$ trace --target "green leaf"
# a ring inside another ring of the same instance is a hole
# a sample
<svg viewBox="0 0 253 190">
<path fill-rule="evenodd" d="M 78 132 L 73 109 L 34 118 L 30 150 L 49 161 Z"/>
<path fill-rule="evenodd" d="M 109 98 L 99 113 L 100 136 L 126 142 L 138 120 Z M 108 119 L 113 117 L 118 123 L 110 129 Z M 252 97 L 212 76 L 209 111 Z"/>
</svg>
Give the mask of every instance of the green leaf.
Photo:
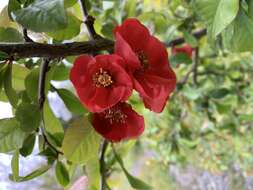
<svg viewBox="0 0 253 190">
<path fill-rule="evenodd" d="M 25 157 L 26 157 L 32 153 L 35 143 L 36 138 L 35 134 L 31 134 L 24 140 L 22 148 L 20 150 L 20 154 Z"/>
<path fill-rule="evenodd" d="M 252 20 L 253 18 L 253 1 L 252 0 L 248 0 L 248 15 Z"/>
<path fill-rule="evenodd" d="M 12 76 L 13 84 L 13 88 L 17 90 L 23 90 L 25 89 L 25 85 L 24 83 L 25 79 L 30 72 L 29 69 L 28 69 L 25 67 L 17 64 L 13 64 L 12 69 Z"/>
<path fill-rule="evenodd" d="M 210 91 L 212 92 L 209 92 L 210 97 L 217 99 L 219 99 L 223 98 L 229 94 L 230 92 L 231 91 L 225 88 L 219 88 L 221 89 L 217 89 Z"/>
<path fill-rule="evenodd" d="M 183 32 L 185 40 L 191 47 L 197 47 L 198 46 L 198 42 L 196 38 L 190 33 L 186 31 Z"/>
<path fill-rule="evenodd" d="M 68 80 L 69 79 L 70 67 L 65 66 L 64 64 L 61 64 L 55 67 L 55 71 L 53 75 L 52 80 L 60 81 L 64 80 Z"/>
<path fill-rule="evenodd" d="M 64 131 L 62 126 L 60 122 L 55 116 L 51 109 L 47 100 L 46 100 L 43 107 L 44 121 L 45 128 L 48 134 L 49 133 L 50 135 L 61 134 L 64 132 Z"/>
<path fill-rule="evenodd" d="M 68 40 L 73 38 L 79 34 L 80 32 L 80 27 L 82 22 L 77 18 L 73 15 L 69 13 L 68 16 L 68 23 L 67 27 L 61 30 L 59 30 L 52 32 L 48 33 L 49 36 L 55 39 L 60 41 L 64 40 Z"/>
<path fill-rule="evenodd" d="M 78 0 L 64 0 L 64 7 L 67 8 L 71 7 L 76 4 Z"/>
<path fill-rule="evenodd" d="M 5 6 L 0 13 L 0 26 L 3 27 L 9 27 L 13 25 L 9 16 L 8 10 L 8 6 Z"/>
<path fill-rule="evenodd" d="M 28 97 L 33 101 L 36 102 L 38 101 L 38 90 L 39 74 L 39 68 L 36 68 L 34 69 L 30 72 L 25 79 L 25 86 Z"/>
<path fill-rule="evenodd" d="M 0 27 L 0 42 L 21 42 L 23 41 L 23 37 L 21 33 L 19 33 L 16 29 L 12 28 L 6 28 Z"/>
<path fill-rule="evenodd" d="M 2 89 L 4 79 L 4 75 L 6 70 L 5 65 L 1 65 L 0 72 L 0 94 Z"/>
<path fill-rule="evenodd" d="M 143 190 L 149 190 L 153 189 L 152 187 L 139 179 L 133 176 L 128 172 L 124 166 L 123 160 L 122 159 L 116 152 L 113 147 L 114 154 L 117 161 L 121 167 L 127 178 L 131 186 L 136 189 Z"/>
<path fill-rule="evenodd" d="M 5 60 L 10 56 L 6 53 L 1 51 L 0 51 L 0 61 Z"/>
<path fill-rule="evenodd" d="M 57 92 L 58 94 L 61 98 L 66 106 L 69 110 L 71 112 L 77 115 L 81 115 L 85 113 L 87 113 L 87 111 L 80 102 L 78 98 L 71 92 L 65 89 L 57 89 Z"/>
<path fill-rule="evenodd" d="M 13 118 L 9 119 L 1 119 L 0 122 L 0 151 L 1 153 L 5 153 L 21 148 L 26 135 L 20 128 L 19 123 Z"/>
<path fill-rule="evenodd" d="M 243 10 L 241 10 L 234 23 L 233 27 L 233 31 L 231 41 L 232 49 L 235 51 L 242 52 L 249 51 L 253 51 L 253 20 L 248 17 Z M 232 31 L 228 31 L 226 32 L 230 32 Z"/>
<path fill-rule="evenodd" d="M 24 27 L 28 29 L 32 30 L 36 32 L 48 32 L 57 30 L 61 30 L 67 26 L 67 19 L 66 14 L 64 8 L 64 1 L 62 0 L 36 0 L 35 2 L 31 4 L 27 7 L 13 12 L 14 17 L 16 21 Z"/>
<path fill-rule="evenodd" d="M 214 38 L 216 36 L 219 34 L 234 20 L 239 10 L 239 0 L 220 0 L 218 5 L 214 19 L 212 30 L 212 34 Z"/>
<path fill-rule="evenodd" d="M 4 86 L 5 92 L 8 98 L 11 105 L 15 108 L 17 107 L 18 100 L 18 96 L 15 90 L 13 89 L 12 84 L 12 64 L 9 64 L 5 72 L 4 77 Z"/>
<path fill-rule="evenodd" d="M 27 94 L 32 101 L 36 103 L 37 103 L 38 99 L 38 92 L 39 74 L 39 68 L 35 68 L 29 73 L 25 79 L 25 86 Z M 51 67 L 50 72 L 49 70 L 46 74 L 45 91 L 45 95 L 47 95 L 50 88 L 50 82 L 54 72 L 55 68 L 56 67 Z"/>
<path fill-rule="evenodd" d="M 87 117 L 82 117 L 74 120 L 70 125 L 65 134 L 62 147 L 63 152 L 67 159 L 72 162 L 78 164 L 83 164 L 87 162 L 89 160 L 97 157 L 98 155 L 99 146 L 100 142 L 100 138 L 91 125 Z"/>
<path fill-rule="evenodd" d="M 212 34 L 212 38 L 216 36 L 224 30 L 235 18 L 238 12 L 239 8 L 239 0 L 195 0 L 194 3 L 196 12 L 199 13 L 199 14 L 206 23 L 208 27 Z"/>
<path fill-rule="evenodd" d="M 21 9 L 21 5 L 18 0 L 9 0 L 8 7 L 8 14 L 10 19 L 13 20 L 12 13 L 14 11 Z"/>
<path fill-rule="evenodd" d="M 100 170 L 99 159 L 97 158 L 93 158 L 95 159 L 91 159 L 88 161 L 87 162 L 85 166 L 85 169 L 87 173 L 87 176 L 89 180 L 89 187 L 90 189 L 94 189 L 99 190 L 100 186 Z"/>
<path fill-rule="evenodd" d="M 50 165 L 45 165 L 29 174 L 23 177 L 20 176 L 20 178 L 19 176 L 17 182 L 21 182 L 28 181 L 42 175 L 43 174 L 48 171 L 51 167 Z M 14 181 L 14 179 L 13 175 L 11 175 L 9 176 L 10 180 Z"/>
<path fill-rule="evenodd" d="M 12 158 L 11 163 L 12 172 L 13 178 L 14 181 L 18 181 L 19 175 L 19 150 L 16 150 Z"/>
<path fill-rule="evenodd" d="M 192 62 L 191 58 L 189 58 L 189 56 L 187 54 L 183 53 L 178 53 L 175 55 L 170 57 L 170 62 L 173 67 L 179 66 L 178 65 L 183 63 L 186 64 L 191 64 Z"/>
<path fill-rule="evenodd" d="M 40 111 L 37 105 L 32 104 L 28 103 L 22 103 L 17 107 L 16 114 L 16 119 L 19 121 L 21 129 L 26 132 L 32 132 L 36 130 L 39 126 L 41 121 L 40 112 Z"/>
<path fill-rule="evenodd" d="M 55 174 L 58 181 L 61 185 L 65 187 L 66 186 L 70 183 L 69 173 L 68 172 L 66 168 L 62 162 L 58 161 L 57 162 L 55 169 Z"/>
</svg>

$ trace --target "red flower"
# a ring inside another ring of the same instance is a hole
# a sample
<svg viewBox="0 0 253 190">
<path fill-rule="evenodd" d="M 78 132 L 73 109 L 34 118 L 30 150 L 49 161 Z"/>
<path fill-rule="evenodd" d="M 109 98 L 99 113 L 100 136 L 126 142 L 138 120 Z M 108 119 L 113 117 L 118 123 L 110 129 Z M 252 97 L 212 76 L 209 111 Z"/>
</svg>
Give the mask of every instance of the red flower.
<svg viewBox="0 0 253 190">
<path fill-rule="evenodd" d="M 113 106 L 119 102 L 126 101 L 132 92 L 132 83 L 131 79 L 122 66 L 124 63 L 123 59 L 116 55 L 99 55 L 95 57 L 84 55 L 80 56 L 75 60 L 73 68 L 71 69 L 70 78 L 83 105 L 86 106 L 89 111 L 94 112 L 101 112 Z"/>
<path fill-rule="evenodd" d="M 185 44 L 184 46 L 180 47 L 173 47 L 172 49 L 172 53 L 174 56 L 179 53 L 183 53 L 185 54 L 190 58 L 192 58 L 192 54 L 194 50 L 195 49 L 190 46 L 191 45 Z"/>
<path fill-rule="evenodd" d="M 135 138 L 136 138 L 142 134 L 144 130 L 144 118 L 134 111 L 129 104 L 125 103 L 119 103 L 113 107 L 104 111 L 105 112 L 98 113 L 94 113 L 92 121 L 93 126 L 97 132 L 103 136 L 106 139 L 110 141 L 117 142 L 124 140 Z"/>
<path fill-rule="evenodd" d="M 134 19 L 126 19 L 122 25 L 115 28 L 114 32 L 116 40 L 115 45 L 115 53 L 123 57 L 126 61 L 126 69 L 130 74 L 132 78 L 134 83 L 134 87 L 139 93 L 143 100 L 146 107 L 153 111 L 158 112 L 162 111 L 171 92 L 175 89 L 176 81 L 176 77 L 172 69 L 170 68 L 168 60 L 168 55 L 165 46 L 156 38 L 151 35 L 146 27 L 139 22 L 138 20 Z"/>
</svg>

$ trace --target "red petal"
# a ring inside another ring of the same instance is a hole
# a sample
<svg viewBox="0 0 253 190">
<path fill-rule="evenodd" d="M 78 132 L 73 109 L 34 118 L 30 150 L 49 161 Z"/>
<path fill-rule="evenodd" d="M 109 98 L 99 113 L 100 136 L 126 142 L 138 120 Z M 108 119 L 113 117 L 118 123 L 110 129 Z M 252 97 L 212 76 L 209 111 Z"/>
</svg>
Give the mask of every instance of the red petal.
<svg viewBox="0 0 253 190">
<path fill-rule="evenodd" d="M 117 32 L 116 34 L 115 49 L 115 53 L 119 55 L 127 61 L 127 63 L 126 68 L 129 69 L 130 72 L 132 72 L 141 67 L 139 60 L 135 53 L 127 42 L 123 39 L 121 35 Z"/>
<path fill-rule="evenodd" d="M 140 93 L 140 95 L 143 99 L 145 106 L 146 107 L 151 110 L 155 112 L 159 113 L 163 110 L 165 106 L 169 96 L 171 93 L 175 88 L 176 84 L 176 79 L 174 74 L 170 79 L 168 78 L 163 78 L 159 76 L 147 74 L 143 74 L 143 75 L 137 77 L 135 81 L 134 82 L 134 86 L 136 90 Z"/>
<path fill-rule="evenodd" d="M 81 86 L 82 80 L 82 78 L 87 69 L 88 63 L 94 59 L 90 56 L 86 55 L 82 55 L 80 56 L 75 60 L 73 68 L 71 70 L 70 75 L 70 79 L 72 83 L 76 86 Z"/>
<path fill-rule="evenodd" d="M 145 49 L 144 47 L 144 52 L 148 59 L 149 65 L 151 68 L 159 70 L 164 69 L 168 69 L 169 65 L 168 54 L 165 45 L 156 38 L 152 36 L 150 36 L 149 40 L 146 44 Z"/>
<path fill-rule="evenodd" d="M 119 33 L 126 42 L 130 45 L 134 52 L 137 52 L 141 50 L 145 47 L 148 40 L 150 36 L 148 29 L 136 19 L 132 18 L 128 18 L 121 24 L 123 25 L 117 26 L 114 30 L 114 32 L 115 34 Z"/>
<path fill-rule="evenodd" d="M 172 50 L 172 54 L 175 55 L 178 53 L 184 53 L 190 58 L 192 58 L 192 54 L 194 50 L 195 49 L 190 46 L 191 45 L 185 44 L 184 46 L 180 47 L 173 47 Z"/>
<path fill-rule="evenodd" d="M 138 114 L 132 109 L 130 105 L 125 103 L 121 103 L 121 104 L 116 105 L 118 110 L 119 108 L 122 112 L 124 114 L 127 116 L 125 122 L 123 123 L 117 122 L 119 123 L 111 122 L 104 117 L 106 116 L 102 113 L 96 113 L 93 115 L 93 119 L 92 123 L 95 130 L 105 138 L 110 141 L 117 142 L 124 140 L 135 138 L 136 138 L 142 134 L 144 130 L 144 118 Z"/>
</svg>

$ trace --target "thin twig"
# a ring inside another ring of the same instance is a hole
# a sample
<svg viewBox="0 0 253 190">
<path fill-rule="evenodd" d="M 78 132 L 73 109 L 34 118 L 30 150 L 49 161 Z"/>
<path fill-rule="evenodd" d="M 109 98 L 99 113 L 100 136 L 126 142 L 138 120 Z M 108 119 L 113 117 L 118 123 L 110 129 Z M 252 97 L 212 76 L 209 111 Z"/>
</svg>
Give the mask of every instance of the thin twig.
<svg viewBox="0 0 253 190">
<path fill-rule="evenodd" d="M 108 145 L 108 143 L 105 139 L 102 144 L 100 155 L 100 161 L 99 159 L 100 165 L 100 172 L 101 178 L 100 182 L 101 182 L 100 186 L 100 190 L 104 190 L 108 189 L 110 190 L 110 188 L 108 184 L 107 183 L 106 178 L 107 178 L 106 174 L 106 170 L 105 155 Z"/>
<path fill-rule="evenodd" d="M 178 45 L 185 43 L 185 41 L 184 37 L 181 37 L 177 38 L 167 43 L 166 44 L 167 47 L 170 47 Z M 192 34 L 195 38 L 199 39 L 206 35 L 207 34 L 207 30 L 205 29 L 201 29 L 197 31 L 192 33 Z"/>
<path fill-rule="evenodd" d="M 197 85 L 198 83 L 197 79 L 198 75 L 198 71 L 199 57 L 199 47 L 196 47 L 194 51 L 193 66 L 193 81 L 194 85 Z"/>
<path fill-rule="evenodd" d="M 25 42 L 34 42 L 28 35 L 27 29 L 25 28 L 23 28 L 23 36 L 25 40 Z"/>
<path fill-rule="evenodd" d="M 90 15 L 89 15 L 86 4 L 85 0 L 80 0 L 80 5 L 82 9 L 84 18 L 84 23 L 85 23 L 89 33 L 91 39 L 94 40 L 100 38 L 102 37 L 98 35 L 95 30 L 94 27 L 95 18 Z"/>
<path fill-rule="evenodd" d="M 43 110 L 43 106 L 45 101 L 46 96 L 45 93 L 46 74 L 47 73 L 49 69 L 49 65 L 50 61 L 49 59 L 44 59 L 42 64 L 40 68 L 39 78 L 38 91 L 38 101 L 39 109 L 42 110 Z"/>
</svg>

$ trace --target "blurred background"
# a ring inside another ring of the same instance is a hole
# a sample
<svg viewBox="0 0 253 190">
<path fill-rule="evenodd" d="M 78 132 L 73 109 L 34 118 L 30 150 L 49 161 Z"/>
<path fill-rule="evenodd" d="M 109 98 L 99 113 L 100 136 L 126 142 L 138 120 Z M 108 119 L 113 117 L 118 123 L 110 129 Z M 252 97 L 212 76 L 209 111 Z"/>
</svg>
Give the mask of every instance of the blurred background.
<svg viewBox="0 0 253 190">
<path fill-rule="evenodd" d="M 219 43 L 210 43 L 205 35 L 202 39 L 195 39 L 190 32 L 205 28 L 204 24 L 199 22 L 198 11 L 191 8 L 191 0 L 123 0 L 119 1 L 107 0 L 94 0 L 89 3 L 90 12 L 96 19 L 95 27 L 97 32 L 108 38 L 112 39 L 112 29 L 127 17 L 135 17 L 142 21 L 160 40 L 167 44 L 172 40 L 182 35 L 193 48 L 198 43 L 198 55 L 194 49 L 191 57 L 181 53 L 173 56 L 171 47 L 168 47 L 170 63 L 177 74 L 178 82 L 177 89 L 171 97 L 163 113 L 155 114 L 145 109 L 137 94 L 133 94 L 130 101 L 134 108 L 145 117 L 146 127 L 145 134 L 136 142 L 132 141 L 121 144 L 120 151 L 126 166 L 132 174 L 148 182 L 157 190 L 253 190 L 253 102 L 253 84 L 251 83 L 253 74 L 253 56 L 249 53 L 238 54 L 229 52 Z M 16 184 L 9 181 L 8 176 L 10 172 L 10 156 L 0 153 L 0 190 L 26 190 L 63 189 L 56 184 L 53 170 L 29 182 Z M 72 116 L 56 93 L 49 93 L 50 104 L 54 111 L 55 115 L 61 119 L 63 123 L 69 120 Z M 21 174 L 30 170 L 46 160 L 36 154 L 39 152 L 35 149 L 33 155 L 26 158 L 21 158 Z M 119 190 L 127 190 L 131 189 L 123 174 L 116 168 L 108 183 Z M 11 106 L 5 102 L 0 102 L 0 118 L 12 117 Z M 5 12 L 8 0 L 0 0 L 0 8 L 1 14 L 0 23 L 7 18 Z M 80 35 L 70 41 L 80 41 L 88 39 L 86 28 L 82 26 Z M 70 9 L 77 18 L 82 19 L 81 7 L 77 4 Z M 55 81 L 54 85 L 71 89 L 70 81 Z M 198 69 L 197 76 L 190 72 L 198 60 Z M 30 33 L 33 38 L 43 41 L 45 37 Z M 77 172 L 76 177 L 81 176 L 81 172 Z"/>
</svg>

